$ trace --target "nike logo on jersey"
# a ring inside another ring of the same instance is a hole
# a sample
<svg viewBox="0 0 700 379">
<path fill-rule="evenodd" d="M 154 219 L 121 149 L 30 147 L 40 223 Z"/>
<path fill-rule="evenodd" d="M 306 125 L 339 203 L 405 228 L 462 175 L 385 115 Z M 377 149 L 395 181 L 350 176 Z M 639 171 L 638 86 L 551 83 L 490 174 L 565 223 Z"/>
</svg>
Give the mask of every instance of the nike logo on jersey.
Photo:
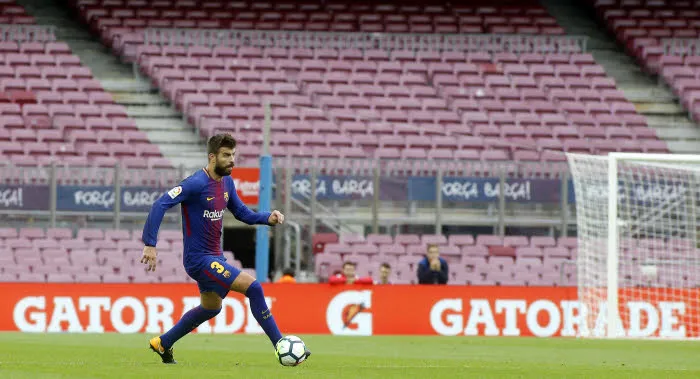
<svg viewBox="0 0 700 379">
<path fill-rule="evenodd" d="M 215 198 L 213 197 L 207 197 L 206 200 L 209 201 L 213 200 Z"/>
</svg>

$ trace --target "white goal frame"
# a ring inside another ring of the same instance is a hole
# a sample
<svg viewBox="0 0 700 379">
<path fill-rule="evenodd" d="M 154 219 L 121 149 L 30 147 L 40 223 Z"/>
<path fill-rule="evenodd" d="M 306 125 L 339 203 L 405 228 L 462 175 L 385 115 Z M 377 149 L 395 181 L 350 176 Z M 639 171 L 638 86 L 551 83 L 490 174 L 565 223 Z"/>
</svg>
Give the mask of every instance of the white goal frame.
<svg viewBox="0 0 700 379">
<path fill-rule="evenodd" d="M 607 190 L 608 194 L 607 221 L 608 235 L 607 242 L 607 284 L 606 288 L 607 326 L 606 338 L 619 338 L 625 336 L 619 311 L 619 269 L 620 251 L 618 226 L 620 226 L 618 218 L 618 204 L 619 186 L 618 167 L 619 163 L 625 161 L 648 162 L 660 166 L 666 163 L 670 164 L 675 162 L 682 163 L 698 164 L 698 171 L 700 171 L 700 154 L 657 154 L 612 152 L 605 156 L 597 156 L 588 154 L 566 153 L 570 166 L 572 157 L 596 157 L 596 159 L 607 158 Z M 581 213 L 578 209 L 579 205 L 577 201 L 577 219 Z M 679 168 L 674 165 L 669 168 Z M 691 208 L 695 209 L 696 205 Z"/>
</svg>

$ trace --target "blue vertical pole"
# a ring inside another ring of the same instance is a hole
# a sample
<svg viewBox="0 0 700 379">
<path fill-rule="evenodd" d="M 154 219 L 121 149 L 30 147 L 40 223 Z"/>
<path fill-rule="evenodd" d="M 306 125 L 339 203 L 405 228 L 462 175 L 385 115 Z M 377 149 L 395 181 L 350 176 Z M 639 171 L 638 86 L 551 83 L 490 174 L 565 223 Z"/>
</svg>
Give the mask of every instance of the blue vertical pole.
<svg viewBox="0 0 700 379">
<path fill-rule="evenodd" d="M 258 212 L 269 212 L 271 208 L 272 186 L 272 159 L 269 153 L 270 125 L 271 121 L 271 110 L 268 102 L 265 105 L 265 122 L 263 128 L 263 134 L 264 138 L 263 145 L 263 151 L 260 160 L 260 179 Z M 255 267 L 257 280 L 262 283 L 268 281 L 269 263 L 269 226 L 265 225 L 258 225 L 256 231 L 256 246 Z"/>
<path fill-rule="evenodd" d="M 265 225 L 258 225 L 256 232 L 256 254 L 255 263 L 257 279 L 261 282 L 266 282 L 269 270 L 269 226 Z M 272 181 L 272 159 L 270 155 L 263 155 L 260 159 L 260 187 L 258 212 L 269 212 L 271 207 Z"/>
</svg>

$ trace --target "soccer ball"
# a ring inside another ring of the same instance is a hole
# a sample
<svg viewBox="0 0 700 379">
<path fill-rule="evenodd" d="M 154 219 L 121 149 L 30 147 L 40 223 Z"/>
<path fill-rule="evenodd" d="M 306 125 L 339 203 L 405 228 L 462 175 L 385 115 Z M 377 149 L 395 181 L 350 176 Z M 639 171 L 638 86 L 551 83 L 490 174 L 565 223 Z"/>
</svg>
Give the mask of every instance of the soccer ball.
<svg viewBox="0 0 700 379">
<path fill-rule="evenodd" d="M 297 336 L 290 335 L 282 338 L 276 345 L 276 356 L 282 366 L 296 366 L 302 363 L 306 359 L 305 350 L 306 350 L 304 342 Z"/>
</svg>

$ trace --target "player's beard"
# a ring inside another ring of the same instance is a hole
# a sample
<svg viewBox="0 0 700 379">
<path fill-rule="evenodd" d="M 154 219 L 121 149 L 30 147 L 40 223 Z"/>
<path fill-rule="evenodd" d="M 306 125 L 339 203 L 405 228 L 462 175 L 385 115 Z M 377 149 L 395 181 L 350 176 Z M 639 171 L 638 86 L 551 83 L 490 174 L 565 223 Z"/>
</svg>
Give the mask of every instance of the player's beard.
<svg viewBox="0 0 700 379">
<path fill-rule="evenodd" d="M 233 167 L 233 164 L 228 165 L 224 164 L 225 165 L 220 165 L 218 161 L 214 169 L 215 173 L 219 176 L 229 176 Z"/>
</svg>

